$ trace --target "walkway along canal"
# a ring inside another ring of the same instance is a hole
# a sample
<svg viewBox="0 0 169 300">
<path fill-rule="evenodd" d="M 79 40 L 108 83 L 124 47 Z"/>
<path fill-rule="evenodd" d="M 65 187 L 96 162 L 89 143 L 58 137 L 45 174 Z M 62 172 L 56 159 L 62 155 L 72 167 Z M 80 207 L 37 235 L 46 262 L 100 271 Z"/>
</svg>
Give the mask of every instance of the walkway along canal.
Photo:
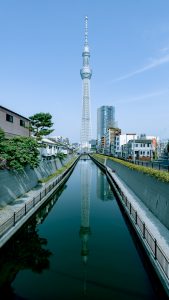
<svg viewBox="0 0 169 300">
<path fill-rule="evenodd" d="M 147 260 L 142 248 L 124 214 L 119 207 L 113 192 L 104 173 L 90 160 L 80 160 L 68 180 L 57 193 L 50 198 L 36 213 L 0 251 L 0 299 L 80 299 L 102 299 L 133 300 L 167 299 L 160 283 Z"/>
</svg>

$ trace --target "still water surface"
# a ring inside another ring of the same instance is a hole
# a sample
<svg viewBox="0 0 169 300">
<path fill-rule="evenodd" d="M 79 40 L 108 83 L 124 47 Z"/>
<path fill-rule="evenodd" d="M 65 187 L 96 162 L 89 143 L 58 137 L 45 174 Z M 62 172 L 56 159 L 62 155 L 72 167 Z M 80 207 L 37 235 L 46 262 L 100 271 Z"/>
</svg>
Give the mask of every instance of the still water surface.
<svg viewBox="0 0 169 300">
<path fill-rule="evenodd" d="M 32 299 L 36 300 L 45 299 L 98 299 L 137 300 L 164 299 L 162 291 L 157 288 L 157 284 L 151 277 L 149 273 L 152 270 L 146 270 L 138 250 L 138 246 L 133 240 L 132 236 L 108 182 L 105 176 L 99 168 L 90 160 L 80 160 L 68 181 L 62 188 L 26 225 L 12 241 L 1 250 L 0 257 L 0 299 Z M 162 295 L 157 296 L 158 292 Z"/>
</svg>

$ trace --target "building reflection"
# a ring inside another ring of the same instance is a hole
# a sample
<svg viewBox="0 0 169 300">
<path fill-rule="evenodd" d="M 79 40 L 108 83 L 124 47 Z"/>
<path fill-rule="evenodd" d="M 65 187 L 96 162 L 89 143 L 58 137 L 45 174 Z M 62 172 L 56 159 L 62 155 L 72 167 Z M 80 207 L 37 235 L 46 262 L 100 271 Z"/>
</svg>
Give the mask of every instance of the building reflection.
<svg viewBox="0 0 169 300">
<path fill-rule="evenodd" d="M 80 235 L 82 243 L 81 252 L 82 259 L 84 264 L 86 264 L 87 263 L 89 251 L 88 246 L 88 241 L 90 233 L 91 233 L 89 220 L 90 210 L 90 198 L 91 178 L 91 174 L 92 170 L 90 164 L 86 161 L 81 160 L 81 218 Z"/>
<path fill-rule="evenodd" d="M 79 232 L 81 240 L 81 254 L 82 260 L 84 267 L 84 272 L 83 291 L 85 295 L 86 293 L 86 288 L 87 264 L 89 253 L 89 249 L 88 245 L 89 237 L 91 233 L 90 224 L 90 200 L 91 182 L 92 172 L 91 165 L 85 160 L 81 160 L 81 211 L 81 221 L 80 232 Z"/>
<path fill-rule="evenodd" d="M 81 220 L 80 229 L 79 233 L 81 241 L 81 256 L 83 264 L 83 293 L 86 297 L 87 291 L 87 268 L 89 256 L 89 238 L 91 234 L 90 221 L 90 202 L 92 181 L 92 165 L 89 160 L 90 160 L 90 158 L 84 155 L 82 155 L 80 161 L 80 168 L 81 190 Z M 114 194 L 108 181 L 104 173 L 98 168 L 97 169 L 97 180 L 96 184 L 97 192 L 97 198 L 103 201 L 110 201 L 115 199 Z"/>
<path fill-rule="evenodd" d="M 97 186 L 96 184 L 97 190 L 97 196 L 100 200 L 105 201 L 113 200 L 114 199 L 114 195 L 110 185 L 104 173 L 98 168 L 97 169 Z"/>
</svg>

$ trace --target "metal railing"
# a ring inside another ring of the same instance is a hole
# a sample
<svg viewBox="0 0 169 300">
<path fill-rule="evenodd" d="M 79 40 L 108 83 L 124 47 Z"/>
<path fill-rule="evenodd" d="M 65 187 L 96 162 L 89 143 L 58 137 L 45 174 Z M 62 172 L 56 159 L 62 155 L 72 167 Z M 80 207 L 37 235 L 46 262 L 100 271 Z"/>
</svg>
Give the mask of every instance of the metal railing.
<svg viewBox="0 0 169 300">
<path fill-rule="evenodd" d="M 160 267 L 167 279 L 168 281 L 169 279 L 169 259 L 163 251 L 157 242 L 157 241 L 147 228 L 145 223 L 138 214 L 137 210 L 136 210 L 128 199 L 124 194 L 123 192 L 114 179 L 109 173 L 103 163 L 91 157 L 109 176 L 107 177 L 110 177 L 117 195 L 122 199 L 124 205 L 130 216 L 132 220 L 135 224 L 135 228 L 137 228 L 141 236 L 145 242 L 154 258 L 158 263 Z"/>
<path fill-rule="evenodd" d="M 131 161 L 131 162 L 137 164 L 135 165 L 139 165 L 155 169 L 169 172 L 169 165 L 167 164 L 165 164 L 161 162 L 151 161 L 153 162 L 149 161 L 144 161 L 136 160 L 135 162 Z"/>
<path fill-rule="evenodd" d="M 151 234 L 146 225 L 130 202 L 124 194 L 113 178 L 111 176 L 111 178 L 116 189 L 120 195 L 124 205 L 126 208 L 126 209 L 134 222 L 136 227 L 140 233 L 143 239 L 145 240 L 148 247 L 154 258 L 159 264 L 164 273 L 168 280 L 169 280 L 169 259 L 163 251 L 152 234 Z"/>
<path fill-rule="evenodd" d="M 66 170 L 60 175 L 50 184 L 41 190 L 37 196 L 28 201 L 23 205 L 21 209 L 13 213 L 13 215 L 0 225 L 0 239 L 5 234 L 13 227 L 24 217 L 26 216 L 28 212 L 34 208 L 40 201 L 44 199 L 44 198 L 65 176 L 68 172 L 70 172 L 74 165 L 76 164 L 77 160 L 71 165 L 71 167 L 70 168 Z"/>
</svg>

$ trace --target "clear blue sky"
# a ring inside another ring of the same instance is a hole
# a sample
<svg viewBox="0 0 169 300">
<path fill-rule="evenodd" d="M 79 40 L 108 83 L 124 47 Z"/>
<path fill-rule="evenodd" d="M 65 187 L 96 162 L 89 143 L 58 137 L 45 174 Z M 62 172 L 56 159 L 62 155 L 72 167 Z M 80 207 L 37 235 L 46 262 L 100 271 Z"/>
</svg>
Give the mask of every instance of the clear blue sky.
<svg viewBox="0 0 169 300">
<path fill-rule="evenodd" d="M 94 139 L 96 135 L 96 112 L 98 107 L 102 105 L 114 105 L 116 110 L 116 119 L 123 132 L 129 132 L 146 133 L 150 135 L 157 135 L 163 138 L 169 138 L 169 0 L 163 0 L 84 0 L 23 0 L 0 0 L 0 104 L 28 117 L 36 112 L 50 112 L 53 117 L 55 131 L 54 134 L 69 137 L 72 142 L 80 141 L 80 125 L 82 102 L 82 81 L 80 77 L 80 69 L 82 65 L 82 54 L 84 39 L 84 18 L 86 14 L 89 19 L 89 42 L 91 54 L 91 66 L 93 70 L 91 86 L 92 130 Z"/>
</svg>

